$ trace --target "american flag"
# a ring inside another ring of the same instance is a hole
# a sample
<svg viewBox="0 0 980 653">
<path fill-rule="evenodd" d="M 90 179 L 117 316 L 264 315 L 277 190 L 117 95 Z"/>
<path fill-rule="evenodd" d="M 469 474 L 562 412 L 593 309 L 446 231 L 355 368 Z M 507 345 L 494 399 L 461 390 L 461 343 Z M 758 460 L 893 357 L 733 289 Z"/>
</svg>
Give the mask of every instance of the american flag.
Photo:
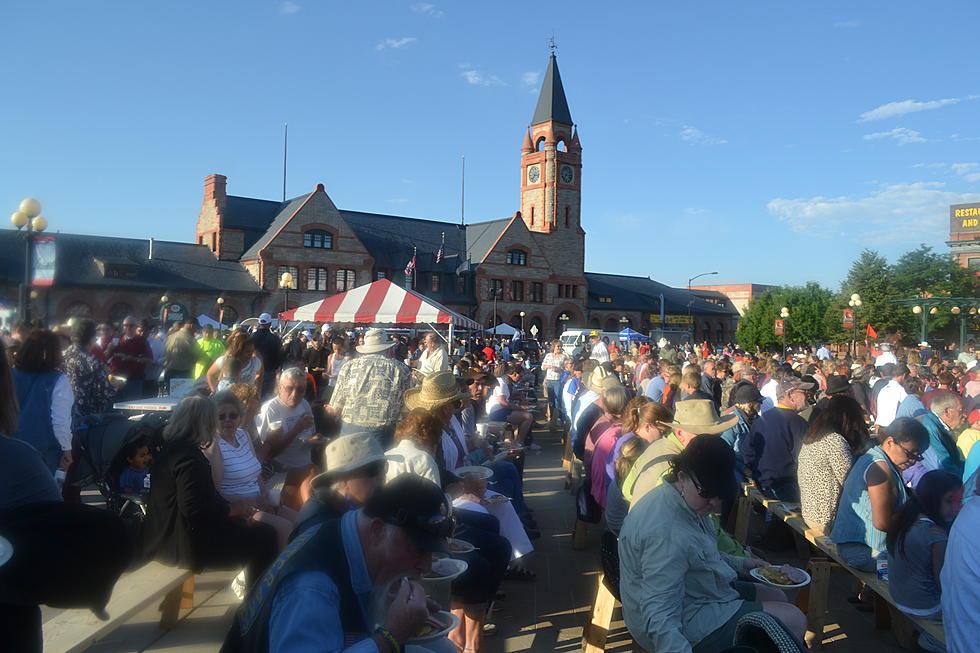
<svg viewBox="0 0 980 653">
<path fill-rule="evenodd" d="M 441 263 L 444 256 L 445 234 L 446 233 L 442 232 L 441 239 L 441 243 L 439 248 L 436 254 L 435 261 L 436 264 Z"/>
<path fill-rule="evenodd" d="M 413 274 L 416 268 L 416 256 L 414 253 L 412 257 L 406 266 L 404 272 L 407 277 Z"/>
</svg>

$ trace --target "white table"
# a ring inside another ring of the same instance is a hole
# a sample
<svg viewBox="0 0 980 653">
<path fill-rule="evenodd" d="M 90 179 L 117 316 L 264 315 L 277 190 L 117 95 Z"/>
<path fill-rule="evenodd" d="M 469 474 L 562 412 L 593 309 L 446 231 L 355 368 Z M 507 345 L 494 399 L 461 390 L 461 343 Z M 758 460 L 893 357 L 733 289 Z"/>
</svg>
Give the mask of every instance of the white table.
<svg viewBox="0 0 980 653">
<path fill-rule="evenodd" d="M 181 399 L 173 397 L 159 397 L 117 402 L 113 404 L 113 408 L 120 410 L 124 410 L 146 412 L 170 412 Z"/>
</svg>

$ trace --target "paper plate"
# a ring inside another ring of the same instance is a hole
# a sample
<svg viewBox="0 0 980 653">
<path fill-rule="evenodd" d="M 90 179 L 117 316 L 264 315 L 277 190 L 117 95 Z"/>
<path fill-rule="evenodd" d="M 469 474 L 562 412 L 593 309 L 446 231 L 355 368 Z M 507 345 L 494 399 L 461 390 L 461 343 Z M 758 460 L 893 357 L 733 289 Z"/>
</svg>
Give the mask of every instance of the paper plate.
<svg viewBox="0 0 980 653">
<path fill-rule="evenodd" d="M 11 558 L 13 554 L 13 547 L 9 540 L 0 536 L 0 567 L 7 563 Z"/>
<path fill-rule="evenodd" d="M 805 580 L 803 582 L 795 584 L 785 584 L 775 583 L 765 578 L 759 571 L 767 567 L 764 567 L 751 569 L 749 573 L 752 577 L 767 585 L 784 589 L 789 588 L 799 588 L 808 585 L 811 581 L 811 576 L 804 570 L 793 567 L 805 576 Z M 776 565 L 770 565 L 774 567 Z"/>
<path fill-rule="evenodd" d="M 468 564 L 464 561 L 451 558 L 440 558 L 433 561 L 431 575 L 423 575 L 420 580 L 424 583 L 434 581 L 444 582 L 453 580 L 467 570 Z"/>
<path fill-rule="evenodd" d="M 458 626 L 459 622 L 458 618 L 450 612 L 446 611 L 440 611 L 432 616 L 438 621 L 442 627 L 438 630 L 433 631 L 421 636 L 411 637 L 406 641 L 410 644 L 418 644 L 435 640 L 446 636 L 447 634 Z"/>
<path fill-rule="evenodd" d="M 461 478 L 467 475 L 475 475 L 482 479 L 488 479 L 493 476 L 493 472 L 490 468 L 483 466 L 466 466 L 457 468 L 453 473 Z"/>
<path fill-rule="evenodd" d="M 471 543 L 457 538 L 448 538 L 448 541 L 450 550 L 450 554 L 463 554 L 472 552 L 476 549 Z"/>
<path fill-rule="evenodd" d="M 510 498 L 504 495 L 500 494 L 496 494 L 484 498 L 485 502 L 491 505 L 500 505 L 509 502 Z"/>
</svg>

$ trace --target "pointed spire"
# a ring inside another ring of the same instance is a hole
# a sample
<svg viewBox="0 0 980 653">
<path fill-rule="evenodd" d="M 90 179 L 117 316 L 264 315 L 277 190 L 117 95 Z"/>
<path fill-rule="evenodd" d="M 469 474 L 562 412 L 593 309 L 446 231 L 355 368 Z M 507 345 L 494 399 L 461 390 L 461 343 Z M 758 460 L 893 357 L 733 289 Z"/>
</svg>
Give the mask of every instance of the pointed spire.
<svg viewBox="0 0 980 653">
<path fill-rule="evenodd" d="M 561 80 L 555 55 L 552 52 L 541 89 L 538 102 L 532 120 L 532 125 L 552 121 L 567 125 L 573 125 Z"/>
<path fill-rule="evenodd" d="M 531 139 L 531 134 L 529 128 L 525 133 L 525 137 L 524 142 L 522 148 L 522 153 L 528 153 L 534 151 L 534 147 L 533 143 Z"/>
<path fill-rule="evenodd" d="M 568 146 L 568 150 L 572 152 L 580 152 L 582 148 L 579 138 L 577 130 L 577 126 L 573 126 L 573 132 L 571 141 Z"/>
</svg>

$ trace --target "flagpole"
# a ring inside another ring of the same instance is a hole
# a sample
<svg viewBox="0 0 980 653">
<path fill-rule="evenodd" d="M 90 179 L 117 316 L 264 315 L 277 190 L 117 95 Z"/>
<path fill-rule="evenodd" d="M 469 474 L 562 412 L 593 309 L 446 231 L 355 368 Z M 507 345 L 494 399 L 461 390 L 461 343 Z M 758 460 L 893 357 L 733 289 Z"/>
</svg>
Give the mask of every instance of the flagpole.
<svg viewBox="0 0 980 653">
<path fill-rule="evenodd" d="M 413 245 L 413 256 L 412 260 L 413 264 L 412 275 L 412 289 L 416 288 L 417 280 L 417 247 Z"/>
<path fill-rule="evenodd" d="M 286 196 L 287 163 L 288 130 L 288 123 L 284 123 L 284 138 L 283 161 L 283 186 L 282 201 L 285 202 Z"/>
<path fill-rule="evenodd" d="M 461 160 L 461 211 L 460 215 L 461 223 L 460 221 L 461 226 L 465 226 L 465 155 L 462 155 Z"/>
</svg>

